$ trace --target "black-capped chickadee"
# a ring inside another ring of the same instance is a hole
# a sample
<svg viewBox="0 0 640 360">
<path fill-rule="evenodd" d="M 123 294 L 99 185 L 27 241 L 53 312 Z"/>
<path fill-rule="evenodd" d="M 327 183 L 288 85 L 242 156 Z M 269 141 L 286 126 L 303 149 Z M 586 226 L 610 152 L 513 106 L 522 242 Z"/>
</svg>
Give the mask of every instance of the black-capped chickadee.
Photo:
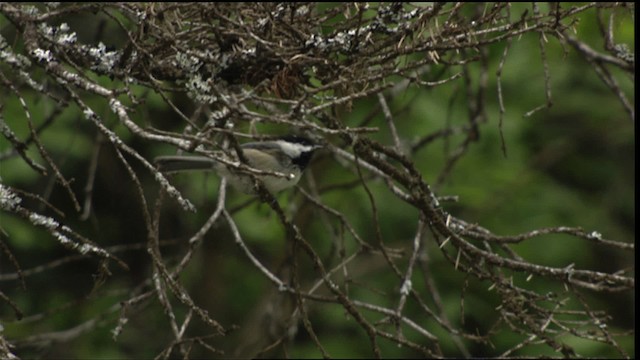
<svg viewBox="0 0 640 360">
<path fill-rule="evenodd" d="M 248 166 L 261 171 L 277 172 L 286 176 L 264 175 L 256 175 L 263 183 L 268 191 L 273 194 L 295 185 L 299 180 L 302 173 L 310 161 L 314 151 L 321 147 L 305 137 L 289 135 L 275 140 L 245 143 L 240 146 Z M 254 183 L 250 175 L 240 173 L 238 169 L 207 157 L 199 156 L 175 155 L 177 156 L 159 156 L 154 160 L 161 172 L 173 172 L 193 170 L 215 170 L 220 176 L 225 177 L 232 186 L 243 193 L 255 194 Z M 228 160 L 239 161 L 234 158 Z"/>
</svg>

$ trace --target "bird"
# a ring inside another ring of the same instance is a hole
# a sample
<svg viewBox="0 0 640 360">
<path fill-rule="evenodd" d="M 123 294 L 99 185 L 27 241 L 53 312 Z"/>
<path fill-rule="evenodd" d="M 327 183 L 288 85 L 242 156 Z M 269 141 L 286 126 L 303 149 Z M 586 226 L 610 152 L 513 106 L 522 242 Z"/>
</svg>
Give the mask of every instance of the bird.
<svg viewBox="0 0 640 360">
<path fill-rule="evenodd" d="M 295 135 L 288 135 L 273 140 L 250 142 L 240 145 L 244 159 L 249 167 L 258 170 L 278 173 L 285 176 L 261 174 L 255 174 L 257 178 L 261 180 L 265 187 L 270 193 L 274 194 L 291 187 L 295 186 L 312 158 L 314 151 L 322 147 L 306 137 Z M 194 170 L 213 170 L 223 177 L 236 189 L 243 193 L 250 194 L 257 194 L 252 177 L 247 172 L 208 157 L 191 155 L 156 156 L 155 163 L 161 172 L 170 173 Z M 235 153 L 231 161 L 238 161 Z"/>
</svg>

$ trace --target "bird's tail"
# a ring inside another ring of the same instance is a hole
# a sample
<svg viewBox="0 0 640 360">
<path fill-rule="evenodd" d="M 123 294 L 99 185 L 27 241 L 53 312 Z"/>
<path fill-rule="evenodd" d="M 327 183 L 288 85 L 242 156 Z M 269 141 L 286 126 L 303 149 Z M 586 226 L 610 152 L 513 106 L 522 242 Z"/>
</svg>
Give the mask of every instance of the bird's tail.
<svg viewBox="0 0 640 360">
<path fill-rule="evenodd" d="M 173 156 L 163 156 L 157 157 L 154 161 L 158 167 L 159 170 L 163 172 L 174 172 L 194 170 L 212 170 L 216 169 L 217 162 L 212 159 L 202 156 L 185 156 L 175 155 Z"/>
</svg>

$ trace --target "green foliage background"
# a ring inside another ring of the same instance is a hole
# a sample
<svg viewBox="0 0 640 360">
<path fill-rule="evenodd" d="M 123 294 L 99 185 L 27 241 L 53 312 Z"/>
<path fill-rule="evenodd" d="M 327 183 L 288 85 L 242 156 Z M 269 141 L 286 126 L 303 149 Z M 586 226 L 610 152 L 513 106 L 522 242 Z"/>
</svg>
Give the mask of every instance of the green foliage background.
<svg viewBox="0 0 640 360">
<path fill-rule="evenodd" d="M 502 128 L 508 156 L 502 155 L 496 77 L 490 76 L 487 97 L 488 122 L 480 126 L 480 135 L 441 185 L 435 185 L 445 163 L 445 153 L 461 140 L 455 135 L 418 150 L 416 165 L 439 195 L 458 195 L 459 201 L 443 205 L 455 216 L 483 226 L 501 235 L 511 235 L 541 227 L 574 226 L 602 233 L 606 238 L 632 242 L 635 237 L 635 126 L 619 102 L 584 60 L 551 39 L 546 45 L 553 105 L 525 118 L 527 112 L 545 103 L 545 79 L 537 37 L 528 36 L 513 42 L 501 76 L 506 110 Z M 1 289 L 26 315 L 18 321 L 9 307 L 2 305 L 0 314 L 6 340 L 70 328 L 98 316 L 98 326 L 73 340 L 40 349 L 21 349 L 16 353 L 26 358 L 152 358 L 170 341 L 168 324 L 157 301 L 133 315 L 115 343 L 110 332 L 114 327 L 118 312 L 100 316 L 149 274 L 150 261 L 144 247 L 146 236 L 133 186 L 110 146 L 101 147 L 93 200 L 94 211 L 88 221 L 80 221 L 65 193 L 52 179 L 39 176 L 17 156 L 0 162 L 0 180 L 9 186 L 49 196 L 49 201 L 69 215 L 63 221 L 102 246 L 141 243 L 141 248 L 119 254 L 132 268 L 127 272 L 115 267 L 106 284 L 94 291 L 98 262 L 79 259 L 26 278 L 25 290 L 18 281 L 0 281 Z M 227 228 L 214 226 L 181 279 L 198 304 L 224 325 L 241 327 L 227 338 L 211 340 L 222 351 L 251 334 L 244 327 L 274 287 L 249 262 L 233 242 Z M 417 135 L 439 130 L 447 123 L 454 125 L 467 123 L 466 96 L 459 81 L 432 88 L 408 88 L 389 101 L 401 138 L 409 143 Z M 68 178 L 74 179 L 73 190 L 82 195 L 97 131 L 73 108 L 66 108 L 42 135 L 43 144 Z M 513 246 L 525 259 L 547 266 L 567 266 L 605 271 L 634 266 L 634 259 L 623 253 L 606 251 L 569 236 L 552 235 Z M 162 249 L 165 256 L 180 252 L 188 238 L 214 210 L 218 179 L 206 173 L 175 177 L 174 184 L 198 207 L 196 215 L 184 212 L 171 200 L 165 204 L 160 237 L 173 243 Z M 309 312 L 314 328 L 329 353 L 337 357 L 371 357 L 368 336 L 338 305 L 309 305 Z M 253 203 L 234 214 L 244 238 L 263 262 L 273 270 L 284 265 L 287 247 L 282 226 L 267 206 Z M 70 254 L 46 233 L 15 217 L 0 212 L 0 236 L 24 271 Z M 389 193 L 384 184 L 375 180 L 367 183 L 379 205 L 380 228 L 389 246 L 410 252 L 416 221 L 413 210 Z M 461 292 L 466 279 L 446 262 L 434 242 L 429 240 L 430 272 L 435 275 L 447 316 L 457 325 L 461 324 Z M 313 246 L 328 264 L 335 265 L 336 245 L 328 240 L 326 225 L 309 211 L 300 194 L 290 191 L 279 195 L 279 201 L 300 223 Z M 365 189 L 358 187 L 346 191 L 336 190 L 322 195 L 325 204 L 344 213 L 364 239 L 375 239 L 371 207 Z M 465 291 L 464 329 L 485 334 L 495 319 L 496 298 L 487 289 L 490 283 L 472 283 Z M 634 295 L 626 294 L 586 294 L 593 308 L 608 310 L 613 317 L 612 324 L 622 329 L 634 328 Z M 376 290 L 352 286 L 352 293 L 373 303 L 385 303 L 378 291 L 398 291 L 398 280 L 385 271 L 380 258 L 364 257 L 354 265 L 354 273 L 380 274 Z M 328 154 L 320 152 L 309 170 L 320 189 L 356 180 Z M 135 114 L 135 122 L 162 128 L 182 126 L 159 96 L 148 93 L 144 110 Z M 0 89 L 3 119 L 22 140 L 30 136 L 22 106 L 11 92 Z M 123 129 L 109 113 L 108 106 L 97 99 L 94 108 L 102 107 L 112 129 L 146 158 L 172 152 L 169 146 L 142 142 Z M 294 358 L 317 357 L 321 355 L 301 327 L 287 355 Z M 358 126 L 377 106 L 377 98 L 356 101 L 351 112 L 345 114 L 349 126 Z M 36 95 L 25 98 L 35 124 L 42 124 L 54 106 Z M 620 356 L 605 345 L 575 339 L 578 350 L 596 357 Z M 634 44 L 634 21 L 621 16 L 616 32 L 618 43 Z M 581 39 L 599 39 L 593 16 L 583 16 L 576 29 Z M 382 340 L 379 345 L 388 357 L 415 356 L 410 350 Z M 490 48 L 489 74 L 496 73 L 505 45 L 499 42 Z M 442 331 L 409 302 L 407 312 L 440 337 Z M 72 29 L 86 29 L 78 36 L 88 36 L 95 31 L 92 19 L 68 19 Z M 558 354 L 543 345 L 526 347 L 519 356 L 552 356 Z M 523 341 L 520 336 L 507 333 L 493 338 L 498 349 Z M 148 194 L 157 193 L 157 184 L 137 168 Z M 492 356 L 491 348 L 470 343 L 470 349 L 475 356 Z M 5 255 L 0 255 L 0 272 L 10 273 L 16 270 Z M 251 197 L 232 192 L 229 196 L 230 209 Z M 368 125 L 386 129 L 383 114 L 378 110 Z M 0 30 L 6 39 L 12 39 L 12 30 L 0 15 Z M 562 292 L 544 280 L 532 279 L 534 287 Z M 631 335 L 620 342 L 632 357 L 635 349 Z M 628 79 L 620 84 L 626 94 L 634 94 L 634 80 Z M 389 145 L 393 141 L 385 130 L 371 137 Z M 443 342 L 445 355 L 460 356 L 453 344 Z M 0 137 L 0 153 L 8 152 L 12 145 Z M 419 274 L 412 284 L 426 292 Z M 176 103 L 189 109 L 188 99 L 174 98 Z M 27 152 L 37 160 L 39 154 L 32 145 Z M 312 272 L 312 265 L 303 261 L 300 266 Z M 114 30 L 113 43 L 123 41 Z M 417 336 L 406 330 L 405 335 L 409 340 Z M 431 69 L 434 76 L 440 71 L 437 65 Z M 0 63 L 3 74 L 11 70 Z M 106 78 L 99 80 L 107 85 L 112 81 Z M 347 240 L 347 250 L 355 245 Z M 282 130 L 261 128 L 265 132 Z"/>
</svg>

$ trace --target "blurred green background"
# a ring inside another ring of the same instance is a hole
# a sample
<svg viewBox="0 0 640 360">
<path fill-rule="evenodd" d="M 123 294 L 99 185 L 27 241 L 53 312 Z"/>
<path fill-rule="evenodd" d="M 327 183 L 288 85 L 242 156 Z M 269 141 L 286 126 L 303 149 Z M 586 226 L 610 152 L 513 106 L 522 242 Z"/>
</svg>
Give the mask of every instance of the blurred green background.
<svg viewBox="0 0 640 360">
<path fill-rule="evenodd" d="M 456 195 L 460 200 L 443 206 L 455 216 L 487 228 L 500 235 L 512 235 L 542 227 L 573 226 L 602 233 L 604 238 L 633 243 L 635 236 L 635 123 L 585 60 L 550 37 L 546 47 L 553 105 L 525 118 L 524 114 L 546 102 L 544 73 L 537 36 L 527 35 L 512 43 L 501 77 L 506 111 L 502 128 L 508 156 L 503 155 L 498 123 L 499 112 L 496 76 L 489 76 L 486 106 L 488 122 L 480 125 L 480 135 L 441 184 L 437 184 L 449 152 L 463 140 L 457 135 L 432 143 L 413 154 L 416 165 L 439 196 Z M 39 176 L 17 156 L 1 159 L 0 178 L 5 185 L 41 195 L 67 215 L 62 222 L 103 247 L 139 244 L 117 254 L 130 266 L 129 272 L 112 266 L 113 273 L 101 287 L 94 289 L 99 263 L 94 259 L 77 259 L 26 277 L 26 290 L 19 281 L 2 278 L 0 288 L 26 315 L 18 321 L 9 306 L 3 306 L 0 319 L 6 339 L 19 345 L 16 354 L 26 358 L 147 358 L 155 356 L 173 339 L 168 322 L 157 300 L 132 312 L 116 342 L 111 337 L 119 312 L 109 310 L 130 296 L 129 291 L 151 275 L 151 262 L 145 248 L 146 236 L 135 188 L 111 146 L 107 142 L 100 146 L 91 217 L 81 222 L 65 191 L 50 178 Z M 239 327 L 227 337 L 208 339 L 213 346 L 226 352 L 221 357 L 233 357 L 237 345 L 265 334 L 257 325 L 266 304 L 291 308 L 293 300 L 278 293 L 235 244 L 227 226 L 219 223 L 210 231 L 180 280 L 199 305 L 226 327 Z M 407 146 L 419 136 L 469 121 L 462 79 L 432 88 L 409 87 L 388 101 L 401 137 Z M 460 296 L 466 279 L 446 261 L 432 239 L 427 235 L 428 272 L 439 288 L 444 310 L 453 324 L 471 333 L 486 333 L 496 319 L 497 296 L 487 290 L 489 283 L 471 281 L 465 292 L 465 320 L 461 326 Z M 63 110 L 40 136 L 43 144 L 82 202 L 89 165 L 99 139 L 96 130 L 73 105 Z M 163 255 L 169 263 L 185 251 L 185 243 L 215 209 L 218 179 L 210 174 L 177 175 L 172 182 L 199 209 L 196 214 L 186 213 L 171 199 L 165 200 L 160 228 Z M 574 263 L 575 267 L 609 272 L 634 266 L 633 255 L 564 235 L 543 236 L 512 247 L 521 257 L 537 264 L 562 267 Z M 290 259 L 283 228 L 268 206 L 254 202 L 232 214 L 249 247 L 270 270 L 286 279 Z M 277 197 L 330 269 L 341 260 L 336 254 L 342 246 L 349 255 L 358 247 L 334 218 L 322 215 L 296 191 L 284 192 Z M 308 311 L 315 331 L 328 353 L 336 357 L 372 357 L 368 336 L 339 305 L 309 302 Z M 73 255 L 43 230 L 34 228 L 26 221 L 4 212 L 0 213 L 0 237 L 24 271 Z M 353 298 L 393 308 L 399 284 L 381 257 L 364 254 L 350 264 L 352 281 L 348 292 Z M 380 227 L 387 246 L 406 250 L 410 254 L 417 216 L 413 208 L 394 197 L 379 179 L 367 183 L 377 203 Z M 364 240 L 375 242 L 370 201 L 362 185 L 345 190 L 340 188 L 321 194 L 323 203 L 343 213 Z M 139 125 L 177 131 L 185 126 L 159 96 L 142 88 L 133 88 L 146 102 L 130 115 Z M 634 294 L 601 294 L 584 292 L 592 308 L 610 312 L 613 333 L 634 328 Z M 311 178 L 319 189 L 358 180 L 327 152 L 318 153 L 300 185 L 308 189 Z M 122 128 L 102 99 L 85 98 L 87 102 L 125 142 L 148 159 L 174 151 L 170 146 L 143 141 Z M 353 110 L 342 117 L 348 126 L 358 126 L 375 111 L 368 125 L 384 129 L 370 137 L 386 144 L 393 144 L 376 97 L 354 102 Z M 5 88 L 0 91 L 3 119 L 21 140 L 30 137 L 24 111 L 16 95 Z M 410 300 L 404 313 L 441 338 L 444 355 L 462 356 L 449 337 Z M 28 91 L 22 91 L 35 125 L 43 124 L 57 105 Z M 295 358 L 320 357 L 319 352 L 301 325 L 286 355 Z M 82 334 L 67 342 L 20 347 L 31 336 L 74 328 Z M 599 50 L 602 45 L 593 14 L 585 13 L 576 28 L 578 36 Z M 590 357 L 620 356 L 606 344 L 573 339 L 571 345 Z M 89 17 L 68 19 L 69 26 L 89 43 L 99 22 Z M 615 33 L 619 43 L 634 44 L 634 23 L 621 13 Z M 150 203 L 157 197 L 158 185 L 136 161 L 130 161 L 141 180 Z M 380 338 L 379 345 L 385 357 L 417 356 L 414 351 Z M 522 336 L 504 330 L 492 337 L 494 348 L 503 350 L 522 341 Z M 488 74 L 496 73 L 506 44 L 498 43 L 488 48 Z M 516 354 L 527 357 L 559 355 L 547 347 L 531 345 Z M 308 259 L 300 255 L 299 266 L 303 282 L 318 276 Z M 627 97 L 634 98 L 634 80 L 612 69 Z M 531 288 L 562 293 L 561 284 L 534 278 Z M 496 356 L 491 346 L 466 342 L 473 356 Z M 122 42 L 117 26 L 107 21 L 105 32 L 114 46 Z M 248 202 L 252 197 L 231 191 L 227 203 L 229 208 Z M 0 15 L 0 30 L 4 39 L 14 39 L 15 29 Z M 24 198 L 24 205 L 52 217 L 56 215 L 33 199 Z M 188 115 L 194 105 L 183 95 L 171 99 Z M 4 254 L 0 256 L 1 274 L 15 273 L 15 267 Z M 198 319 L 187 333 L 195 337 L 210 332 Z M 633 335 L 620 338 L 621 346 L 634 357 Z M 412 283 L 420 293 L 428 292 L 420 271 Z M 258 132 L 285 133 L 286 127 L 264 126 Z M 435 64 L 426 76 L 437 80 L 442 68 Z M 0 137 L 0 154 L 6 154 L 12 144 Z M 85 331 L 76 327 L 96 318 L 98 323 Z M 472 81 L 477 81 L 479 64 L 470 65 Z M 420 342 L 420 336 L 404 328 L 406 338 Z M 28 155 L 42 161 L 34 146 L 29 146 Z M 185 308 L 175 305 L 177 316 L 185 317 Z M 373 322 L 382 316 L 362 310 Z M 196 346 L 193 355 L 212 356 Z M 336 145 L 350 149 L 338 139 L 327 138 Z M 11 69 L 0 62 L 0 70 L 6 75 Z M 113 81 L 102 77 L 99 82 L 111 87 Z M 281 349 L 266 355 L 283 356 Z M 399 263 L 406 267 L 407 255 Z"/>
</svg>

